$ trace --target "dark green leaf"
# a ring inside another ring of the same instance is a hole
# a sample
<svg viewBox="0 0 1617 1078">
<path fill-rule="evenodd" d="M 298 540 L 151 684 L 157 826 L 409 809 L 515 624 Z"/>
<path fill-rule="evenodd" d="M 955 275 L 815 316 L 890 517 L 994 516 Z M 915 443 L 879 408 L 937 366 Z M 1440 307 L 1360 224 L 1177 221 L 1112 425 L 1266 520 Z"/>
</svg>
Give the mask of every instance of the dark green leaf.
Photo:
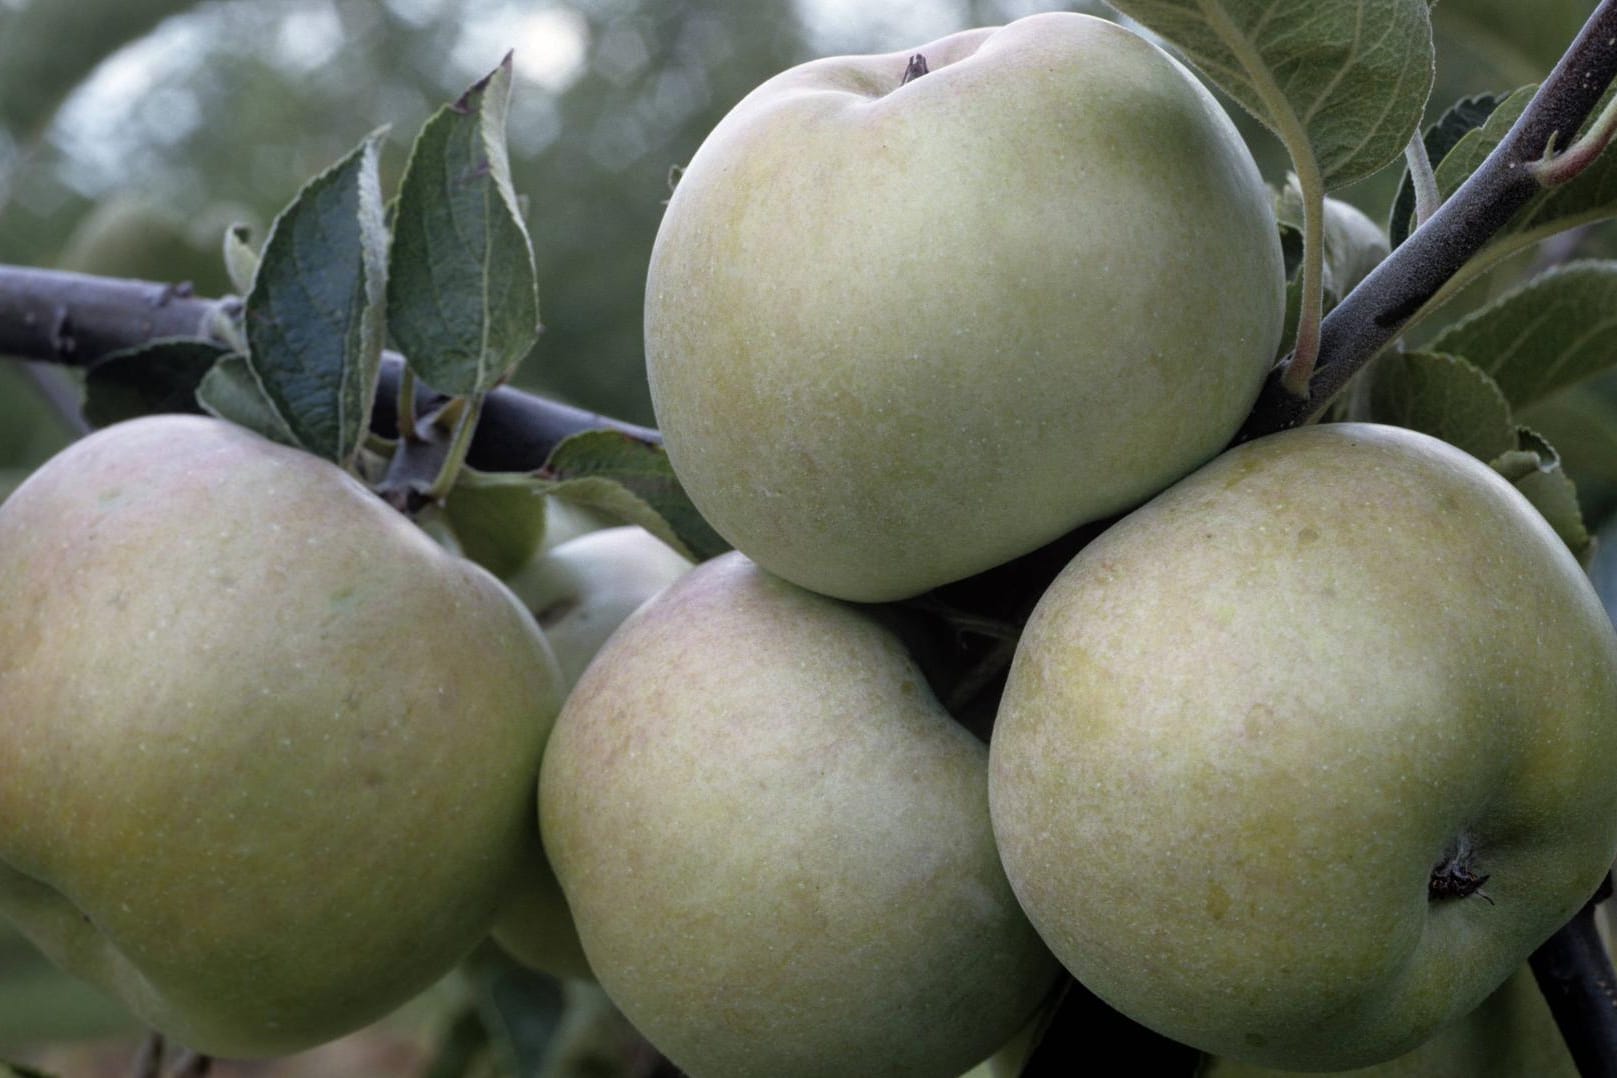
<svg viewBox="0 0 1617 1078">
<path fill-rule="evenodd" d="M 547 493 L 553 484 L 524 473 L 484 473 L 463 467 L 445 503 L 446 514 L 464 555 L 500 577 L 508 576 L 529 561 L 544 539 L 547 517 Z"/>
<path fill-rule="evenodd" d="M 253 371 L 270 405 L 303 448 L 346 466 L 365 439 L 383 346 L 387 248 L 377 167 L 380 132 L 371 134 L 347 157 L 308 183 L 272 226 L 246 304 L 246 329 Z"/>
<path fill-rule="evenodd" d="M 537 279 L 532 250 L 510 177 L 505 130 L 512 69 L 509 56 L 499 68 L 429 120 L 416 140 L 398 197 L 388 295 L 391 336 L 426 383 L 446 394 L 469 395 L 495 387 L 532 348 L 539 330 Z"/>
<path fill-rule="evenodd" d="M 1366 177 L 1400 155 L 1419 122 L 1432 83 L 1434 66 L 1430 19 L 1426 0 L 1182 0 L 1110 0 L 1113 6 L 1165 38 L 1208 77 L 1280 136 L 1292 153 L 1311 152 L 1328 188 Z M 1297 146 L 1288 132 L 1306 139 L 1307 146 Z"/>
<path fill-rule="evenodd" d="M 540 1073 L 561 1021 L 566 1002 L 561 984 L 554 977 L 526 968 L 494 947 L 484 946 L 464 966 L 480 1016 L 488 1032 L 491 1050 L 501 1073 L 522 1078 Z"/>
<path fill-rule="evenodd" d="M 1566 264 L 1548 272 L 1442 331 L 1429 344 L 1430 349 L 1462 355 L 1493 377 L 1513 407 L 1522 408 L 1560 389 L 1617 365 L 1617 261 L 1586 261 Z"/>
<path fill-rule="evenodd" d="M 1581 175 L 1562 186 L 1539 193 L 1495 235 L 1489 246 L 1504 245 L 1512 250 L 1564 230 L 1617 215 L 1617 155 L 1606 153 L 1595 160 Z M 1483 124 L 1462 136 L 1435 171 L 1440 192 L 1446 199 L 1476 169 L 1510 129 L 1531 98 L 1537 86 L 1525 86 L 1502 100 Z M 1597 116 L 1616 90 L 1608 90 L 1600 105 L 1590 115 Z M 1559 144 L 1564 150 L 1570 139 Z"/>
<path fill-rule="evenodd" d="M 623 521 L 644 527 L 682 553 L 699 562 L 730 549 L 698 512 L 677 480 L 664 450 L 610 429 L 572 435 L 557 446 L 539 475 L 554 482 L 553 493 L 567 500 L 597 508 Z"/>
<path fill-rule="evenodd" d="M 1592 552 L 1592 540 L 1583 518 L 1575 487 L 1564 471 L 1558 454 L 1546 440 L 1525 426 L 1518 429 L 1518 447 L 1490 462 L 1495 470 L 1515 485 L 1544 517 L 1578 559 L 1583 562 Z"/>
<path fill-rule="evenodd" d="M 195 393 L 205 374 L 228 351 L 216 342 L 199 338 L 161 338 L 106 355 L 86 371 L 84 415 L 93 426 L 100 427 L 138 416 L 159 413 L 200 413 Z"/>
<path fill-rule="evenodd" d="M 238 424 L 274 441 L 296 447 L 299 443 L 269 400 L 244 356 L 233 353 L 217 361 L 204 377 L 195 392 L 195 400 L 209 414 Z"/>
<path fill-rule="evenodd" d="M 1560 453 L 1565 470 L 1577 486 L 1580 502 L 1591 519 L 1603 519 L 1617 510 L 1617 403 L 1591 385 L 1582 385 L 1552 395 L 1520 413 L 1518 419 L 1546 438 Z"/>
<path fill-rule="evenodd" d="M 1462 99 L 1450 107 L 1439 119 L 1424 132 L 1423 141 L 1430 161 L 1434 169 L 1468 131 L 1482 126 L 1505 96 L 1496 94 L 1482 94 Z M 1412 178 L 1406 169 L 1393 203 L 1388 223 L 1390 245 L 1395 248 L 1405 240 L 1412 229 L 1415 209 L 1415 194 Z"/>
<path fill-rule="evenodd" d="M 1518 439 L 1508 403 L 1493 380 L 1465 359 L 1448 353 L 1388 353 L 1377 360 L 1371 378 L 1368 420 L 1407 427 L 1447 441 L 1488 462 L 1516 448 Z"/>
</svg>

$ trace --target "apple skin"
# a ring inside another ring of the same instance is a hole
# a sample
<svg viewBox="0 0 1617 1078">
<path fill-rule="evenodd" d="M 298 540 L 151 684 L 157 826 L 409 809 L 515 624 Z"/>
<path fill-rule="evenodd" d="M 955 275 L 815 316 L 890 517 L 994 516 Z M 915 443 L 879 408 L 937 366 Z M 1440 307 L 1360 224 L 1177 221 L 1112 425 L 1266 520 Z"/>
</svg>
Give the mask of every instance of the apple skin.
<svg viewBox="0 0 1617 1078">
<path fill-rule="evenodd" d="M 823 59 L 794 68 L 760 85 L 714 128 L 682 173 L 657 234 L 648 273 L 644 324 L 650 392 L 673 467 L 698 509 L 724 538 L 768 570 L 822 594 L 866 602 L 902 598 L 993 567 L 1074 529 L 1140 502 L 1221 451 L 1249 410 L 1277 348 L 1285 308 L 1281 253 L 1268 191 L 1227 115 L 1184 67 L 1132 32 L 1091 16 L 1053 12 L 883 55 Z M 909 56 L 924 53 L 931 73 L 900 86 Z"/>
<path fill-rule="evenodd" d="M 862 611 L 796 588 L 732 553 L 697 567 L 639 610 L 609 640 L 565 703 L 540 771 L 540 818 L 544 839 L 598 981 L 633 1024 L 680 1068 L 706 1075 L 961 1074 L 1016 1033 L 1052 985 L 1058 969 L 1015 903 L 993 844 L 986 803 L 986 748 L 944 712 L 898 639 Z"/>
<path fill-rule="evenodd" d="M 1579 1072 L 1530 969 L 1522 967 L 1470 1014 L 1445 1027 L 1414 1050 L 1387 1061 L 1351 1071 L 1329 1072 L 1345 1078 L 1579 1078 Z M 1214 1057 L 1200 1073 L 1200 1078 L 1297 1078 L 1318 1072 L 1283 1071 Z"/>
<path fill-rule="evenodd" d="M 531 616 L 492 575 L 449 554 L 336 466 L 213 419 L 164 415 L 115 425 L 83 439 L 44 464 L 0 508 L 0 759 L 0 909 L 57 963 L 106 989 L 167 1036 L 210 1055 L 248 1057 L 286 1054 L 338 1036 L 394 1008 L 444 973 L 487 933 L 516 861 L 534 838 L 533 791 L 544 740 L 560 703 L 558 667 Z"/>
<path fill-rule="evenodd" d="M 506 582 L 516 596 L 533 612 L 557 658 L 566 692 L 573 686 L 616 627 L 645 602 L 691 568 L 692 563 L 641 527 L 619 526 L 581 534 L 541 554 Z M 525 965 L 563 977 L 586 978 L 592 977 L 562 892 L 537 839 L 523 862 L 511 893 L 496 920 L 493 935 L 499 945 Z"/>
<path fill-rule="evenodd" d="M 570 689 L 616 627 L 643 603 L 691 568 L 692 562 L 644 529 L 636 526 L 619 526 L 582 534 L 542 553 L 505 583 L 533 613 L 558 659 L 565 685 Z"/>
<path fill-rule="evenodd" d="M 1082 984 L 1140 1023 L 1208 1052 L 1300 1071 L 1349 1069 L 1394 1057 L 1476 1007 L 1591 896 L 1617 851 L 1617 637 L 1578 564 L 1531 505 L 1487 466 L 1449 445 L 1401 428 L 1341 423 L 1278 434 L 1233 449 L 1122 520 L 1076 556 L 1039 602 L 1019 644 L 993 733 L 990 790 L 996 839 L 1018 897 L 1050 947 Z M 1481 894 L 1428 901 L 1431 872 L 1461 842 L 1471 851 L 1471 871 L 1488 877 Z"/>
</svg>

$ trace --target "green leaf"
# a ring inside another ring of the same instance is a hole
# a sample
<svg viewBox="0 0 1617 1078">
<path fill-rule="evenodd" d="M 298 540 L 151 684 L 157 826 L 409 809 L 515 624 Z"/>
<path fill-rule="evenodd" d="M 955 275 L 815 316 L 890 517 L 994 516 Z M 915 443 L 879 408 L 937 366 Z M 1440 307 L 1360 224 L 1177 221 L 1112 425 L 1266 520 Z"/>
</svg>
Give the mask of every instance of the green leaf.
<svg viewBox="0 0 1617 1078">
<path fill-rule="evenodd" d="M 1423 141 L 1434 170 L 1467 132 L 1481 126 L 1505 98 L 1501 94 L 1481 94 L 1456 101 L 1423 135 Z M 1387 221 L 1390 245 L 1396 249 L 1412 231 L 1415 208 L 1415 193 L 1412 178 L 1406 168 Z"/>
<path fill-rule="evenodd" d="M 1555 445 L 1561 456 L 1564 469 L 1577 486 L 1580 502 L 1591 519 L 1603 519 L 1617 510 L 1617 402 L 1593 385 L 1585 384 L 1554 394 L 1520 413 L 1518 419 Z"/>
<path fill-rule="evenodd" d="M 1301 152 L 1311 153 L 1327 187 L 1341 186 L 1370 175 L 1402 153 L 1419 122 L 1433 80 L 1434 64 L 1431 26 L 1426 0 L 1137 0 L 1110 0 L 1113 6 L 1166 39 L 1209 78 L 1278 135 L 1295 157 Z"/>
<path fill-rule="evenodd" d="M 383 345 L 387 239 L 384 227 L 377 165 L 380 131 L 370 134 L 350 155 L 308 183 L 272 226 L 246 304 L 245 323 L 252 369 L 267 401 L 300 446 L 346 467 L 365 439 Z"/>
<path fill-rule="evenodd" d="M 138 416 L 159 413 L 196 413 L 201 411 L 194 393 L 206 374 L 228 351 L 216 342 L 199 338 L 161 338 L 105 355 L 86 371 L 84 416 L 93 426 L 100 427 Z"/>
<path fill-rule="evenodd" d="M 203 378 L 195 392 L 195 398 L 202 409 L 213 416 L 233 422 L 272 440 L 298 448 L 299 443 L 269 399 L 245 357 L 239 354 L 231 354 L 218 360 Z"/>
<path fill-rule="evenodd" d="M 504 379 L 533 346 L 539 331 L 537 277 L 531 245 L 510 177 L 505 130 L 512 66 L 509 55 L 499 68 L 429 119 L 415 142 L 398 197 L 388 295 L 393 339 L 423 380 L 437 390 L 453 395 L 469 395 L 490 389 Z"/>
<path fill-rule="evenodd" d="M 1617 364 L 1617 261 L 1588 261 L 1569 263 L 1549 271 L 1440 332 L 1429 344 L 1430 349 L 1463 355 L 1494 378 L 1513 407 L 1523 407 Z"/>
<path fill-rule="evenodd" d="M 1617 216 L 1617 154 L 1602 154 L 1575 179 L 1559 187 L 1540 192 L 1494 235 L 1489 247 L 1519 248 L 1570 228 Z M 1502 100 L 1481 126 L 1466 133 L 1435 169 L 1439 190 L 1444 198 L 1453 193 L 1496 147 L 1526 107 L 1537 87 L 1530 85 L 1517 90 Z M 1608 90 L 1600 105 L 1591 111 L 1591 119 L 1598 117 L 1604 105 L 1617 90 Z M 1573 139 L 1564 139 L 1557 144 L 1564 149 Z"/>
<path fill-rule="evenodd" d="M 1490 462 L 1494 469 L 1517 487 L 1543 516 L 1579 560 L 1584 562 L 1592 553 L 1592 539 L 1583 518 L 1575 487 L 1562 468 L 1559 456 L 1547 441 L 1526 427 L 1519 427 L 1517 448 Z"/>
<path fill-rule="evenodd" d="M 528 562 L 544 540 L 547 520 L 547 493 L 552 484 L 526 473 L 486 473 L 463 467 L 443 507 L 463 554 L 498 576 L 506 577 Z"/>
<path fill-rule="evenodd" d="M 1517 448 L 1518 438 L 1508 402 L 1490 377 L 1465 359 L 1455 355 L 1432 352 L 1386 353 L 1374 363 L 1366 419 L 1415 429 L 1451 443 L 1486 462 Z"/>
<path fill-rule="evenodd" d="M 573 435 L 557 446 L 538 475 L 553 482 L 555 495 L 578 504 L 595 507 L 625 522 L 640 525 L 692 560 L 701 561 L 727 551 L 729 546 L 700 515 L 677 480 L 664 450 L 616 431 L 600 430 Z"/>
</svg>

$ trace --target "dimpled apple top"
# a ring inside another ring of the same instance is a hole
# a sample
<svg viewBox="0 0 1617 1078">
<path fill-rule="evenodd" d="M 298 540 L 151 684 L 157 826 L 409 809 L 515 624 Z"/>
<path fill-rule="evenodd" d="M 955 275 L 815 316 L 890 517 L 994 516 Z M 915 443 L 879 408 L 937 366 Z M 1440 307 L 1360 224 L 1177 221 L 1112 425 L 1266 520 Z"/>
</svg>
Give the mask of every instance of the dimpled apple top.
<svg viewBox="0 0 1617 1078">
<path fill-rule="evenodd" d="M 1530 503 L 1488 467 L 1449 445 L 1401 428 L 1345 423 L 1281 433 L 1231 450 L 1120 522 L 1082 551 L 1043 596 L 1021 639 L 994 731 L 990 783 L 995 835 L 1018 898 L 1055 954 L 1088 988 L 1140 1022 L 1210 1052 L 1290 1070 L 1341 1070 L 1393 1057 L 1477 1006 L 1592 894 L 1617 852 L 1617 637 L 1579 566 Z"/>
<path fill-rule="evenodd" d="M 948 37 L 911 51 L 821 60 L 787 71 L 754 90 L 709 135 L 679 179 L 655 242 L 646 286 L 645 331 L 650 391 L 675 471 L 706 519 L 763 567 L 822 594 L 863 601 L 897 599 L 994 567 L 1079 525 L 1135 505 L 1217 453 L 1247 413 L 1277 347 L 1284 312 L 1281 256 L 1268 196 L 1249 153 L 1217 103 L 1179 63 L 1128 30 L 1088 16 L 1056 12 Z M 931 71 L 901 86 L 909 57 L 919 52 Z"/>
<path fill-rule="evenodd" d="M 168 415 L 115 425 L 74 444 L 46 464 L 0 507 L 0 907 L 57 962 L 120 996 L 135 1013 L 181 1043 L 218 1056 L 289 1053 L 341 1034 L 395 1007 L 442 974 L 487 931 L 511 870 L 534 835 L 533 795 L 543 741 L 558 705 L 556 664 L 530 617 L 492 576 L 447 553 L 336 466 L 212 419 Z"/>
</svg>

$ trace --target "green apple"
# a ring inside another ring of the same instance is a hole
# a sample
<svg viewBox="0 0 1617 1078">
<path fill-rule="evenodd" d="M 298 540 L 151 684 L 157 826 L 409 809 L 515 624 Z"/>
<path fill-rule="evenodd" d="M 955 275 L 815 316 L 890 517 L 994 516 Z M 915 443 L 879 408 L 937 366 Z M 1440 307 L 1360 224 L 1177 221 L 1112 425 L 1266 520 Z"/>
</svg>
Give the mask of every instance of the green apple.
<svg viewBox="0 0 1617 1078">
<path fill-rule="evenodd" d="M 682 173 L 657 235 L 648 271 L 644 326 L 650 391 L 672 464 L 692 500 L 721 535 L 765 568 L 822 594 L 863 601 L 899 599 L 987 569 L 1146 498 L 1221 451 L 1248 411 L 1278 346 L 1285 304 L 1280 246 L 1269 195 L 1245 146 L 1216 101 L 1179 63 L 1129 30 L 1086 15 L 1053 12 L 883 55 L 827 58 L 792 69 L 758 86 L 711 132 Z M 904 81 L 911 57 L 924 57 L 930 73 Z"/>
<path fill-rule="evenodd" d="M 692 567 L 690 561 L 644 529 L 634 526 L 620 526 L 582 534 L 540 554 L 506 583 L 534 614 L 557 657 L 566 687 L 571 687 L 616 627 L 643 603 Z"/>
<path fill-rule="evenodd" d="M 449 554 L 336 466 L 210 418 L 165 415 L 115 425 L 70 446 L 34 473 L 0 509 L 0 909 L 58 963 L 119 996 L 136 1014 L 174 1039 L 214 1056 L 259 1056 L 292 1052 L 355 1029 L 429 985 L 486 934 L 517 862 L 534 838 L 533 791 L 544 740 L 559 704 L 559 669 L 532 617 L 492 575 Z"/>
<path fill-rule="evenodd" d="M 1532 506 L 1490 468 L 1443 442 L 1400 428 L 1343 423 L 1282 433 L 1231 450 L 1112 527 L 1074 559 L 1041 599 L 1019 643 L 993 735 L 990 787 L 995 834 L 1017 896 L 1048 944 L 1079 981 L 1135 1020 L 1203 1050 L 1266 1065 L 1305 1070 L 1347 1069 L 1394 1057 L 1475 1008 L 1591 896 L 1617 852 L 1617 636 L 1575 560 Z"/>
<path fill-rule="evenodd" d="M 691 568 L 691 562 L 641 527 L 621 526 L 580 534 L 541 554 L 505 582 L 536 617 L 559 662 L 564 688 L 569 691 L 609 636 L 635 609 Z M 529 966 L 565 977 L 591 977 L 565 898 L 536 839 L 495 922 L 494 938 L 507 952 Z"/>
<path fill-rule="evenodd" d="M 1445 1027 L 1414 1050 L 1387 1061 L 1346 1072 L 1331 1072 L 1347 1078 L 1578 1078 L 1578 1070 L 1530 969 L 1522 967 L 1470 1014 Z M 1282 1071 L 1214 1057 L 1202 1071 L 1200 1078 L 1303 1078 L 1304 1072 Z"/>
<path fill-rule="evenodd" d="M 732 553 L 693 569 L 635 614 L 612 636 L 569 697 L 545 754 L 539 793 L 543 838 L 599 983 L 636 1026 L 679 1067 L 699 1075 L 959 1074 L 1009 1040 L 1048 991 L 1058 970 L 1016 903 L 999 863 L 987 814 L 986 748 L 946 714 L 900 642 L 865 611 L 796 588 Z"/>
</svg>

